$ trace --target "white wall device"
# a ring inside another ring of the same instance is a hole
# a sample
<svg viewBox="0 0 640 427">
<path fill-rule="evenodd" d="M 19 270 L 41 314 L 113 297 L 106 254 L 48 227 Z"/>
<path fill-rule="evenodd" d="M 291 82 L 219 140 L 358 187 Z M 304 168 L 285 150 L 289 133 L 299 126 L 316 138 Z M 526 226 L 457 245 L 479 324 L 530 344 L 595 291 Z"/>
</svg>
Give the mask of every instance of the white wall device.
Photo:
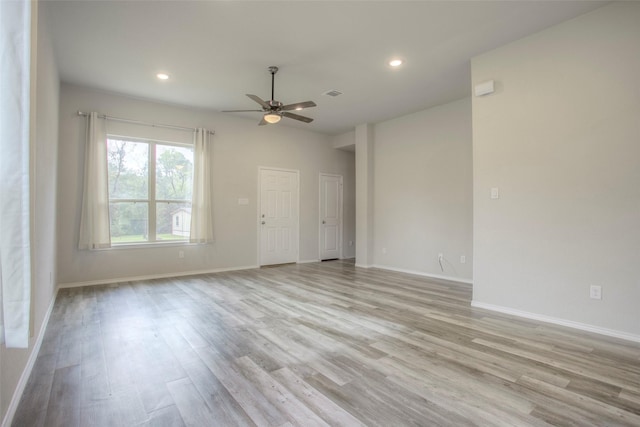
<svg viewBox="0 0 640 427">
<path fill-rule="evenodd" d="M 482 96 L 493 93 L 494 91 L 494 80 L 489 80 L 475 85 L 474 89 L 474 93 L 476 97 Z"/>
</svg>

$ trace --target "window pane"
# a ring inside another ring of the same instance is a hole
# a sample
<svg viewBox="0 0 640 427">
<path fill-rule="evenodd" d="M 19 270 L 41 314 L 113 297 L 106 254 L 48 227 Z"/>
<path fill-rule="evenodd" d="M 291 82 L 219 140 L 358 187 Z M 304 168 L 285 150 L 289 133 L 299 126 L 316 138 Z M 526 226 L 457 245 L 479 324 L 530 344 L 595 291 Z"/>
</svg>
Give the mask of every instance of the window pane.
<svg viewBox="0 0 640 427">
<path fill-rule="evenodd" d="M 112 243 L 127 243 L 144 242 L 148 241 L 148 203 L 144 202 L 117 202 L 115 203 L 110 203 L 109 209 L 110 217 L 110 223 Z"/>
<path fill-rule="evenodd" d="M 178 147 L 158 144 L 156 147 L 156 199 L 161 200 L 191 200 L 192 192 L 193 154 L 193 149 L 188 147 Z"/>
<path fill-rule="evenodd" d="M 145 143 L 109 138 L 107 142 L 109 183 L 109 199 L 148 199 L 148 155 L 149 145 Z"/>
<path fill-rule="evenodd" d="M 156 204 L 156 218 L 157 230 L 156 237 L 158 241 L 179 240 L 186 240 L 189 238 L 191 215 L 191 203 L 185 203 L 161 202 Z"/>
</svg>

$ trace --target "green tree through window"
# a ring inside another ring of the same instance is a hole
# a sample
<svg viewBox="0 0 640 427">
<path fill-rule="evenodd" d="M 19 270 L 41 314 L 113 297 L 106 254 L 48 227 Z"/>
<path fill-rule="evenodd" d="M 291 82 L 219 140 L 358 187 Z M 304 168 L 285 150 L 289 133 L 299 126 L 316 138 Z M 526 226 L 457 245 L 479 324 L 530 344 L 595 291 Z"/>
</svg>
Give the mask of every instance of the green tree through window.
<svg viewBox="0 0 640 427">
<path fill-rule="evenodd" d="M 190 211 L 192 194 L 193 150 L 191 146 L 121 137 L 108 137 L 108 163 L 111 235 L 113 244 L 187 240 L 189 236 Z M 174 220 L 175 216 L 181 216 L 180 225 Z"/>
</svg>

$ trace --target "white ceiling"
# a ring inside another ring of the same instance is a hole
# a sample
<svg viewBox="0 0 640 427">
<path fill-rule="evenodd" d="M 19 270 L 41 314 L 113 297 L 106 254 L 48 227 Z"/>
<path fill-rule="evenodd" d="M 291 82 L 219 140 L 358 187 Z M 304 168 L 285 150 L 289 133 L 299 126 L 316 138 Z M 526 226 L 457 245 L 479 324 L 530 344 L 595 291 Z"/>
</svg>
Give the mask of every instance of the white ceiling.
<svg viewBox="0 0 640 427">
<path fill-rule="evenodd" d="M 471 95 L 469 58 L 601 6 L 603 2 L 583 1 L 262 1 L 47 1 L 43 12 L 48 14 L 57 61 L 62 81 L 159 101 L 217 110 L 256 108 L 256 104 L 244 95 L 248 93 L 270 99 L 270 77 L 266 67 L 276 65 L 281 68 L 276 77 L 275 98 L 284 103 L 312 100 L 319 106 L 301 112 L 316 120 L 309 125 L 285 119 L 279 124 L 300 127 L 329 134 L 340 134 L 362 123 L 373 123 L 431 107 Z M 386 63 L 393 57 L 405 59 L 405 65 L 393 70 Z M 159 82 L 154 76 L 162 70 L 172 75 L 168 82 Z M 332 88 L 344 94 L 334 99 L 322 94 Z M 260 113 L 241 113 L 247 117 L 259 121 Z"/>
</svg>

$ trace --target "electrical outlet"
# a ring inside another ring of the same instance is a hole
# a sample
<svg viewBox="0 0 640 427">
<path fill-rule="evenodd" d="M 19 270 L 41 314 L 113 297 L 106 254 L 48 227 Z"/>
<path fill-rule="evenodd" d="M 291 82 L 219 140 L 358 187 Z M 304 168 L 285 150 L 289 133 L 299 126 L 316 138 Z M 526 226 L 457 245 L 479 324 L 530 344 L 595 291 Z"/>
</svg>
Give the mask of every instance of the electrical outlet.
<svg viewBox="0 0 640 427">
<path fill-rule="evenodd" d="M 178 253 L 178 257 L 181 259 L 184 258 L 184 251 L 179 251 Z"/>
<path fill-rule="evenodd" d="M 387 249 L 386 248 L 382 248 L 382 254 L 386 254 L 387 253 Z"/>
<path fill-rule="evenodd" d="M 602 298 L 602 287 L 597 285 L 591 285 L 590 288 L 590 298 L 593 299 L 601 300 Z"/>
<path fill-rule="evenodd" d="M 462 264 L 466 263 L 466 257 L 463 255 L 461 255 L 460 258 L 460 263 Z"/>
</svg>

